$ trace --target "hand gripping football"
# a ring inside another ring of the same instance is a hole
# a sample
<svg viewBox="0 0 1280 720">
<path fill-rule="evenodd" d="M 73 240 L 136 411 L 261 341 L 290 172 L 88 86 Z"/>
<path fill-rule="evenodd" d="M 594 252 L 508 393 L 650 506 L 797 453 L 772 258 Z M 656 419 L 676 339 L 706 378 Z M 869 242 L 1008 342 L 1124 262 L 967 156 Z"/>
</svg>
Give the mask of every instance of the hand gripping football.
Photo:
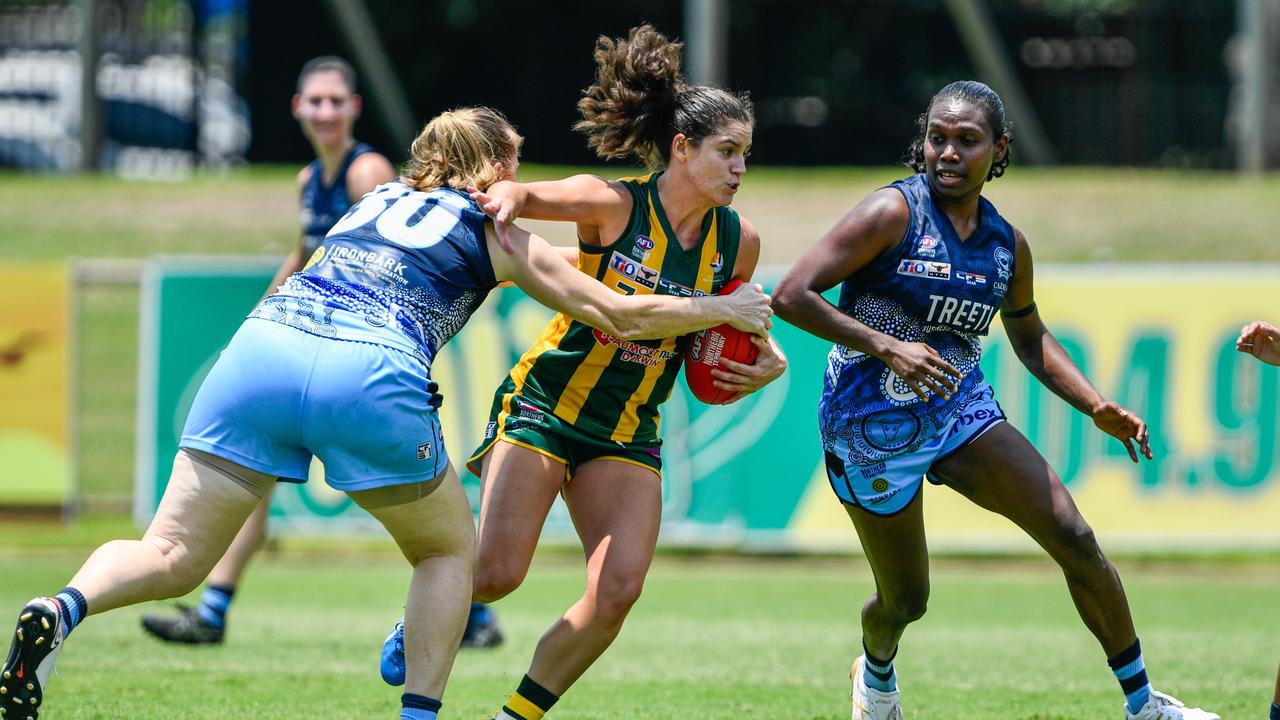
<svg viewBox="0 0 1280 720">
<path fill-rule="evenodd" d="M 752 341 L 750 333 L 743 332 L 726 323 L 687 336 L 684 363 L 685 379 L 690 390 L 697 399 L 708 404 L 725 404 L 737 396 L 736 392 L 715 387 L 711 370 L 717 368 L 722 357 L 747 365 L 754 363 L 759 351 Z M 724 295 L 732 293 L 743 282 L 735 278 L 725 285 L 719 294 Z"/>
</svg>

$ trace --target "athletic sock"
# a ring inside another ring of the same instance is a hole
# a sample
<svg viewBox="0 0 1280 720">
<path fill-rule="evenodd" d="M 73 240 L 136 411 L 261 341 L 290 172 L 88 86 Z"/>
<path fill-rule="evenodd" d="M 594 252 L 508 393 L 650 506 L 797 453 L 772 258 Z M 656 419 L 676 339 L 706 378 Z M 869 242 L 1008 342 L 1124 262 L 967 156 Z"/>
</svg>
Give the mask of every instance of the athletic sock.
<svg viewBox="0 0 1280 720">
<path fill-rule="evenodd" d="M 558 701 L 559 697 L 534 681 L 526 674 L 520 683 L 516 692 L 509 698 L 497 720 L 541 720 L 545 714 Z"/>
<path fill-rule="evenodd" d="M 1133 645 L 1107 661 L 1126 696 L 1126 705 L 1130 714 L 1137 714 L 1148 701 L 1151 691 L 1151 686 L 1146 672 L 1139 641 L 1135 639 Z"/>
<path fill-rule="evenodd" d="M 1270 720 L 1280 720 L 1280 704 L 1272 703 L 1270 711 Z"/>
<path fill-rule="evenodd" d="M 863 644 L 864 652 L 864 683 L 871 688 L 883 692 L 892 692 L 897 689 L 896 674 L 893 665 L 893 660 L 896 656 L 896 648 L 888 660 L 879 660 L 867 649 L 864 638 Z"/>
<path fill-rule="evenodd" d="M 402 707 L 400 720 L 437 720 L 437 714 L 442 705 L 439 700 L 421 695 L 405 693 L 401 697 Z"/>
<path fill-rule="evenodd" d="M 225 627 L 227 613 L 235 592 L 235 586 L 215 586 L 211 585 L 206 587 L 196 612 L 201 621 L 207 626 L 220 629 Z"/>
<path fill-rule="evenodd" d="M 72 587 L 68 586 L 59 591 L 53 598 L 59 605 L 64 640 L 84 618 L 87 614 L 87 601 L 81 592 Z"/>
</svg>

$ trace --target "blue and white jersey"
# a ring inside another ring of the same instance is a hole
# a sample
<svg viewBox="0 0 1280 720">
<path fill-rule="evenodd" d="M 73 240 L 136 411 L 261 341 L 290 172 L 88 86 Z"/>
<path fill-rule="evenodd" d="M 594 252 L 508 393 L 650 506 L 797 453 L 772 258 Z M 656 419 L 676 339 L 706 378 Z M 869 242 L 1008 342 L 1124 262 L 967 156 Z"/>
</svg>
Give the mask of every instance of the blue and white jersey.
<svg viewBox="0 0 1280 720">
<path fill-rule="evenodd" d="M 429 366 L 439 350 L 460 329 L 497 283 L 486 245 L 483 211 L 464 194 L 446 188 L 420 192 L 398 180 L 380 185 L 364 197 L 331 228 L 323 244 L 302 271 L 293 275 L 249 316 L 287 324 L 324 337 L 375 343 L 409 352 Z"/>
<path fill-rule="evenodd" d="M 323 167 L 318 157 L 310 165 L 310 177 L 301 194 L 301 222 L 303 258 L 309 258 L 322 243 L 329 230 L 348 210 L 352 204 L 348 196 L 346 181 L 347 172 L 356 158 L 375 150 L 365 143 L 356 143 L 345 159 L 331 183 L 325 185 Z"/>
<path fill-rule="evenodd" d="M 929 402 L 921 401 L 882 360 L 837 344 L 830 353 L 819 412 L 824 449 L 847 448 L 848 462 L 863 466 L 917 450 L 940 432 L 984 378 L 979 368 L 981 341 L 1001 306 L 1014 270 L 1015 237 L 1013 229 L 986 199 L 980 199 L 978 227 L 966 241 L 960 241 L 944 211 L 935 204 L 926 176 L 918 174 L 890 186 L 902 193 L 909 207 L 909 226 L 901 241 L 842 282 L 838 309 L 868 326 L 903 341 L 927 343 L 963 374 L 959 391 L 948 400 L 930 394 Z"/>
</svg>

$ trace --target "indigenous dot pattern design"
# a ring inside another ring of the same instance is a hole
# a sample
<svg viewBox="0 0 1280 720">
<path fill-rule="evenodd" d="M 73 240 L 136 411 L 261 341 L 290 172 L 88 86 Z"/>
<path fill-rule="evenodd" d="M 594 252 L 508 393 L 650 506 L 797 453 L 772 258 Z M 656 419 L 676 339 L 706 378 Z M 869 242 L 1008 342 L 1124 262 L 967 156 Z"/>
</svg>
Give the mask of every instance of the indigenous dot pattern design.
<svg viewBox="0 0 1280 720">
<path fill-rule="evenodd" d="M 838 305 L 843 312 L 871 328 L 903 341 L 926 343 L 962 374 L 959 390 L 947 400 L 930 392 L 924 401 L 880 359 L 837 344 L 829 353 L 819 414 L 823 449 L 857 465 L 868 465 L 917 450 L 938 435 L 963 408 L 984 379 L 980 368 L 981 340 L 1004 297 L 1013 273 L 1014 232 L 989 202 L 981 201 L 979 228 L 964 241 L 959 240 L 942 211 L 936 207 L 925 179 L 919 175 L 893 184 L 907 201 L 911 220 L 902 240 L 844 282 Z"/>
</svg>

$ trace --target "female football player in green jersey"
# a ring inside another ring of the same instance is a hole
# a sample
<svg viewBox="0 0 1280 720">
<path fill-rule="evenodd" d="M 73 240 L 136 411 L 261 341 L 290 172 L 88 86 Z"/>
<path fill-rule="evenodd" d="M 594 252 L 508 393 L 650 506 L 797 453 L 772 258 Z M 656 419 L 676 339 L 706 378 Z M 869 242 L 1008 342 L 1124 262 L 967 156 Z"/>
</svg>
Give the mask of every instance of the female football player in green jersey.
<svg viewBox="0 0 1280 720">
<path fill-rule="evenodd" d="M 586 592 L 541 637 L 526 676 L 498 716 L 499 720 L 538 720 L 611 644 L 640 593 L 655 548 L 661 516 L 659 405 L 670 395 L 682 362 L 677 338 L 645 342 L 623 341 L 559 314 L 498 389 L 485 440 L 468 465 L 480 473 L 483 484 L 474 588 L 477 601 L 493 602 L 513 591 L 525 578 L 541 528 L 557 494 L 564 497 L 586 555 Z M 646 25 L 632 29 L 626 39 L 599 38 L 595 54 L 598 76 L 578 105 L 582 119 L 576 126 L 601 158 L 639 157 L 654 171 L 643 177 L 612 181 L 589 175 L 529 184 L 504 182 L 472 195 L 503 229 L 517 217 L 576 222 L 579 269 L 624 294 L 696 295 L 715 293 L 733 278 L 749 280 L 759 257 L 759 237 L 752 225 L 728 208 L 745 175 L 754 122 L 752 106 L 746 96 L 681 81 L 680 47 Z M 752 366 L 721 361 L 730 371 L 717 371 L 718 387 L 744 394 L 756 391 L 783 373 L 786 361 L 771 340 L 755 338 L 761 354 Z"/>
</svg>

